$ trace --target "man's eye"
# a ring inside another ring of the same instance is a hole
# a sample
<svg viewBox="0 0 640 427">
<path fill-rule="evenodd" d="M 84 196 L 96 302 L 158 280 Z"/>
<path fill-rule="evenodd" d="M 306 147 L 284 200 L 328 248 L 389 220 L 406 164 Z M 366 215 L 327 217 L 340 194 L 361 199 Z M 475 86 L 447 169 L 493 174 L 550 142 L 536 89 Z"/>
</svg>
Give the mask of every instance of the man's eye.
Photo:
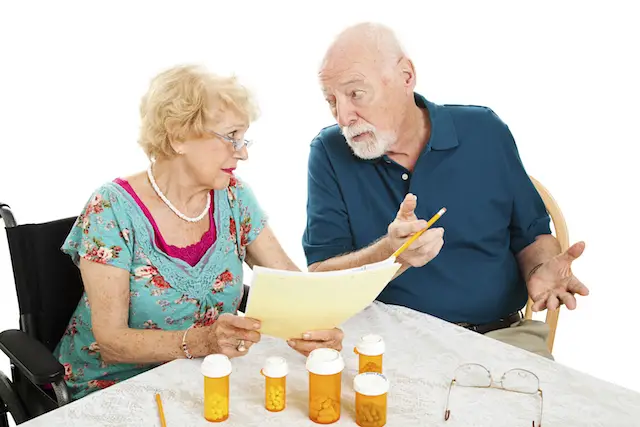
<svg viewBox="0 0 640 427">
<path fill-rule="evenodd" d="M 236 136 L 237 131 L 233 131 L 229 133 L 228 132 L 227 137 L 231 139 L 235 139 L 235 134 Z"/>
</svg>

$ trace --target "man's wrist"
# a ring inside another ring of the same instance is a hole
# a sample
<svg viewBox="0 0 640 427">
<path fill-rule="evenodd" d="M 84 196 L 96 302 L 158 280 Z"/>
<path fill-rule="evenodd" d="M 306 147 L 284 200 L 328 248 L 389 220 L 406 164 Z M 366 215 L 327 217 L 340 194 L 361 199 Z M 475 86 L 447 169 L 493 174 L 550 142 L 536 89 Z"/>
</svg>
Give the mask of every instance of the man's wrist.
<svg viewBox="0 0 640 427">
<path fill-rule="evenodd" d="M 380 252 L 384 255 L 384 259 L 391 257 L 395 251 L 391 245 L 391 241 L 388 235 L 386 235 L 377 242 L 380 246 Z"/>
</svg>

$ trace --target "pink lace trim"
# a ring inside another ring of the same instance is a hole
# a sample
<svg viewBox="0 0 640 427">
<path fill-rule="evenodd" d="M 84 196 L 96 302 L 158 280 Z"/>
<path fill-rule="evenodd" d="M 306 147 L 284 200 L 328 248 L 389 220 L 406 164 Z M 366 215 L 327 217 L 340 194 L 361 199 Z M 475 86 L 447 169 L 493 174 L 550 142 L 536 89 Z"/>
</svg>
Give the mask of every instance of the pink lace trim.
<svg viewBox="0 0 640 427">
<path fill-rule="evenodd" d="M 209 213 L 210 219 L 210 229 L 206 231 L 198 242 L 185 247 L 178 247 L 167 243 L 160 232 L 158 226 L 147 207 L 138 196 L 129 183 L 125 179 L 118 178 L 114 181 L 128 192 L 136 202 L 152 225 L 155 233 L 155 245 L 168 255 L 172 257 L 180 259 L 192 266 L 196 265 L 216 240 L 216 230 L 213 212 L 214 212 L 213 191 L 211 193 L 212 201 Z"/>
</svg>

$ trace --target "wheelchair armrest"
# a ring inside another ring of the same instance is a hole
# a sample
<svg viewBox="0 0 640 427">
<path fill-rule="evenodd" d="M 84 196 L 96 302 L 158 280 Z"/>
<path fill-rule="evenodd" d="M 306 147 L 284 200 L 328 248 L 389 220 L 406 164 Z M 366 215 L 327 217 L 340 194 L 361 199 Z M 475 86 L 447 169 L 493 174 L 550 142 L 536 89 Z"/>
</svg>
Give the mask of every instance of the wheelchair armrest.
<svg viewBox="0 0 640 427">
<path fill-rule="evenodd" d="M 20 371 L 26 378 L 36 385 L 42 385 L 55 383 L 63 379 L 65 374 L 65 369 L 45 346 L 40 342 L 20 330 L 7 330 L 0 333 L 0 349 L 8 356 L 10 360 Z"/>
</svg>

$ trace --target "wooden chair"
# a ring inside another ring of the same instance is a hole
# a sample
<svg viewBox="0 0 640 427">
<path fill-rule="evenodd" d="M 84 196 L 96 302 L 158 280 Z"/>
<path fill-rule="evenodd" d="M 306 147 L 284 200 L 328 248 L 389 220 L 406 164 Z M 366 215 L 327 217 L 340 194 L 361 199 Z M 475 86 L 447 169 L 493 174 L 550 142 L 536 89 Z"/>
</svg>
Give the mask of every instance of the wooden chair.
<svg viewBox="0 0 640 427">
<path fill-rule="evenodd" d="M 569 241 L 568 228 L 564 217 L 558 204 L 547 189 L 538 181 L 534 177 L 530 176 L 530 178 L 541 197 L 550 216 L 555 230 L 555 236 L 559 242 L 562 251 L 566 251 L 569 247 Z M 552 352 L 557 326 L 560 308 L 553 310 L 547 310 L 546 321 L 550 328 L 550 332 L 547 342 L 549 352 Z M 526 306 L 525 315 L 525 319 L 532 319 L 532 308 L 533 302 L 530 297 Z"/>
</svg>

